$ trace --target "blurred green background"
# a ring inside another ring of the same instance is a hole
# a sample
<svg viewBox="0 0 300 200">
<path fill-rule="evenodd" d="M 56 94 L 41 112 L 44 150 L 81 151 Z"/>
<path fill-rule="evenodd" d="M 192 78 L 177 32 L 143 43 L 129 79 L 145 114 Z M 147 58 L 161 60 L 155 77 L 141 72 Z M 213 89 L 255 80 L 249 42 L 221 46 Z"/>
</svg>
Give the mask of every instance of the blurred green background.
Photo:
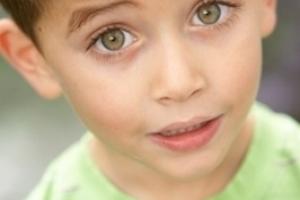
<svg viewBox="0 0 300 200">
<path fill-rule="evenodd" d="M 83 126 L 73 113 L 63 98 L 55 101 L 46 101 L 38 97 L 20 76 L 2 60 L 0 60 L 0 171 L 1 175 L 0 184 L 0 200 L 19 200 L 24 198 L 37 182 L 50 161 L 64 149 L 73 142 L 79 138 L 84 131 Z M 275 110 L 281 112 L 286 112 L 300 120 L 300 96 L 299 92 L 300 80 L 300 12 L 300 1 L 286 0 L 279 1 L 279 24 L 275 33 L 268 39 L 264 43 L 265 58 L 263 79 L 261 88 L 258 99 L 263 102 L 269 105 Z"/>
</svg>

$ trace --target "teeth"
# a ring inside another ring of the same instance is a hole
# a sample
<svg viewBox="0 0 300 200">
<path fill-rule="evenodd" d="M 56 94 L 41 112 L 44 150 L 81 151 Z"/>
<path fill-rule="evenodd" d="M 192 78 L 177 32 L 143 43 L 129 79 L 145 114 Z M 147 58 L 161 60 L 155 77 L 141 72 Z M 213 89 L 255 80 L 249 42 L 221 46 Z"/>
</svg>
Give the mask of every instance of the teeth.
<svg viewBox="0 0 300 200">
<path fill-rule="evenodd" d="M 188 132 L 198 129 L 204 125 L 203 122 L 202 124 L 194 125 L 189 127 L 176 130 L 173 130 L 162 132 L 159 134 L 166 136 L 172 136 Z"/>
<path fill-rule="evenodd" d="M 179 130 L 178 133 L 183 133 L 187 131 L 185 128 L 183 128 Z"/>
<path fill-rule="evenodd" d="M 194 125 L 193 127 L 190 127 L 185 130 L 189 131 L 193 131 L 191 130 L 195 129 Z"/>
</svg>

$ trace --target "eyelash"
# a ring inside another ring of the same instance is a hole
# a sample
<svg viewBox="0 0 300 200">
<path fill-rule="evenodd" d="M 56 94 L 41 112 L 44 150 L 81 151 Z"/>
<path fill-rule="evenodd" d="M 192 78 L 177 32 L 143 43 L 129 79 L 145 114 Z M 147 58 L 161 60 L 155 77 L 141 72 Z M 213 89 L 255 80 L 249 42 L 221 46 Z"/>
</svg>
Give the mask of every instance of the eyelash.
<svg viewBox="0 0 300 200">
<path fill-rule="evenodd" d="M 242 7 L 242 3 L 241 2 L 237 2 L 233 3 L 232 1 L 228 0 L 206 0 L 206 2 L 202 2 L 196 6 L 195 5 L 195 9 L 193 12 L 194 15 L 200 7 L 201 8 L 203 6 L 212 5 L 216 4 L 220 6 L 225 6 L 229 8 L 227 9 L 234 9 L 234 11 L 231 10 L 229 14 L 223 22 L 218 22 L 214 24 L 208 25 L 202 25 L 202 27 L 202 28 L 207 29 L 213 30 L 217 29 L 218 30 L 222 30 L 223 27 L 229 27 L 237 16 L 237 11 Z M 201 25 L 196 25 L 197 27 L 201 26 Z"/>
<path fill-rule="evenodd" d="M 119 29 L 130 33 L 134 35 L 131 31 L 127 30 L 127 28 L 120 24 L 112 24 L 104 27 L 96 36 L 92 37 L 90 42 L 86 50 L 88 51 L 92 49 L 96 44 L 98 40 L 102 37 L 104 33 L 117 29 Z M 96 57 L 97 58 L 101 59 L 101 61 L 108 62 L 113 61 L 111 60 L 116 59 L 122 55 L 124 50 L 126 50 L 126 48 L 121 49 L 123 50 L 114 51 L 113 53 L 99 53 L 99 51 L 95 51 Z"/>
<path fill-rule="evenodd" d="M 199 4 L 195 6 L 195 8 L 192 13 L 195 15 L 198 9 L 203 6 L 211 5 L 216 4 L 226 6 L 230 9 L 235 9 L 235 11 L 230 11 L 230 16 L 225 18 L 224 22 L 219 23 L 219 22 L 215 24 L 204 26 L 201 27 L 213 31 L 215 30 L 220 31 L 224 29 L 222 28 L 230 27 L 234 21 L 237 16 L 237 10 L 242 7 L 242 3 L 238 2 L 239 3 L 234 3 L 229 0 L 228 1 L 224 0 L 206 0 L 206 2 L 202 2 Z M 114 25 L 109 25 L 104 27 L 95 37 L 92 37 L 90 42 L 86 50 L 89 51 L 95 46 L 98 40 L 102 37 L 104 33 L 117 29 L 123 30 L 128 32 L 134 36 L 131 31 L 127 30 L 123 25 L 117 24 L 112 24 Z M 128 48 L 126 47 L 122 49 L 111 53 L 99 53 L 99 51 L 93 51 L 95 52 L 97 60 L 98 58 L 103 62 L 111 62 L 118 59 L 118 58 L 122 56 L 124 52 L 122 52 Z M 202 25 L 194 25 L 196 26 L 200 26 Z M 133 44 L 129 45 L 130 46 Z"/>
</svg>

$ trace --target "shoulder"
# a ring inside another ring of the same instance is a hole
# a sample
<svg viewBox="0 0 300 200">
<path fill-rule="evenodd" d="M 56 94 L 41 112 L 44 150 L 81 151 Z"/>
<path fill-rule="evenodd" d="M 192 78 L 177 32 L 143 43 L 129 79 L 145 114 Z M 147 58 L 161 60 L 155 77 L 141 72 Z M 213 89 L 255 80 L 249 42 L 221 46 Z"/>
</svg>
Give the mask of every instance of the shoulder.
<svg viewBox="0 0 300 200">
<path fill-rule="evenodd" d="M 253 109 L 253 113 L 259 130 L 265 134 L 269 135 L 270 134 L 274 137 L 279 139 L 281 143 L 283 142 L 284 145 L 287 145 L 287 143 L 296 143 L 300 141 L 300 126 L 299 122 L 294 119 L 290 116 L 286 114 L 282 113 L 279 113 L 274 111 L 265 105 L 264 105 L 260 103 L 256 103 Z M 285 142 L 282 141 L 283 139 Z"/>
<path fill-rule="evenodd" d="M 27 199 L 28 200 L 63 200 L 68 199 L 67 197 L 71 195 L 76 189 L 77 185 L 73 184 L 78 182 L 78 168 L 82 158 L 81 142 L 78 142 L 69 148 L 50 164 L 48 168 L 36 188 L 35 188 Z"/>
<path fill-rule="evenodd" d="M 87 133 L 80 141 L 72 146 L 51 164 L 41 181 L 32 193 L 27 200 L 80 200 L 84 199 L 93 200 L 102 200 L 115 199 L 132 200 L 132 198 L 121 192 L 110 182 L 94 164 L 91 159 L 88 152 L 88 144 L 92 136 L 90 133 Z"/>
<path fill-rule="evenodd" d="M 268 190 L 269 191 L 266 195 L 265 199 L 279 200 L 280 199 L 291 199 L 289 200 L 299 199 L 300 193 L 300 127 L 299 122 L 294 119 L 286 114 L 280 113 L 275 112 L 269 108 L 261 104 L 257 104 L 255 109 L 257 122 L 260 130 L 265 136 L 263 136 L 264 140 L 264 144 L 268 146 L 272 146 L 271 150 L 274 157 L 271 164 L 271 169 L 268 170 L 272 172 L 271 176 L 274 176 L 273 181 Z"/>
</svg>

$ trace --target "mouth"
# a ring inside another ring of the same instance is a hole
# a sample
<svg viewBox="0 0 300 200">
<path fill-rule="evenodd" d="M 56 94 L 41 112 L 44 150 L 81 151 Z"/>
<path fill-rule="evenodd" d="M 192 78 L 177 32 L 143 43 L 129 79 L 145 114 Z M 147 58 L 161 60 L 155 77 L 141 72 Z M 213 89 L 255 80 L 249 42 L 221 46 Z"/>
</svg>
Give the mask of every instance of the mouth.
<svg viewBox="0 0 300 200">
<path fill-rule="evenodd" d="M 174 151 L 183 151 L 183 152 L 196 150 L 201 148 L 208 144 L 212 140 L 216 134 L 223 120 L 223 115 L 221 115 L 216 117 L 208 119 L 199 118 L 195 118 L 187 122 L 174 123 L 156 132 L 151 134 L 152 141 L 162 147 Z"/>
</svg>

